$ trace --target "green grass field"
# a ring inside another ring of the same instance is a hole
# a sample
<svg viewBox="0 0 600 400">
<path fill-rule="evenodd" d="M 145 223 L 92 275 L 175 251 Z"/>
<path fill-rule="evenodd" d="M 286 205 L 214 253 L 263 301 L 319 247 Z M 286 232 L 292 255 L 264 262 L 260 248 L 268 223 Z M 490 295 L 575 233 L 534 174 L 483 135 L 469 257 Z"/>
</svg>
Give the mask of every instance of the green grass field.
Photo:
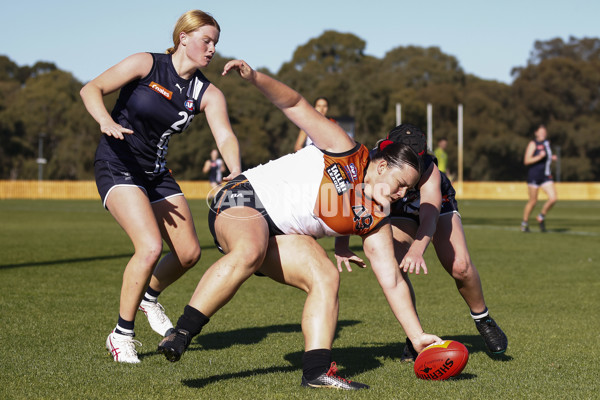
<svg viewBox="0 0 600 400">
<path fill-rule="evenodd" d="M 333 354 L 343 376 L 372 385 L 369 391 L 349 392 L 300 388 L 303 341 L 299 323 L 305 295 L 298 290 L 280 285 L 266 278 L 252 277 L 226 307 L 216 314 L 179 363 L 170 363 L 155 352 L 159 338 L 149 327 L 143 314 L 136 321 L 136 338 L 142 342 L 139 365 L 115 364 L 103 346 L 107 335 L 116 323 L 122 272 L 132 250 L 130 241 L 98 201 L 40 201 L 4 200 L 0 202 L 0 399 L 290 399 L 294 398 L 413 399 L 600 399 L 600 202 L 559 202 L 547 219 L 548 234 L 537 233 L 534 223 L 530 234 L 517 231 L 524 202 L 463 201 L 459 204 L 472 257 L 482 277 L 487 304 L 510 340 L 505 356 L 489 357 L 452 280 L 440 266 L 431 247 L 426 254 L 430 275 L 413 277 L 422 324 L 428 332 L 464 343 L 470 351 L 470 360 L 460 377 L 442 382 L 417 380 L 411 365 L 398 361 L 405 335 L 394 318 L 370 269 L 343 272 L 340 295 L 340 314 Z M 204 270 L 219 256 L 207 228 L 205 202 L 193 201 L 191 205 L 203 250 L 202 260 L 196 267 L 162 294 L 160 300 L 173 322 L 180 315 Z M 320 241 L 330 251 L 333 239 Z M 358 237 L 351 244 L 360 250 Z"/>
</svg>

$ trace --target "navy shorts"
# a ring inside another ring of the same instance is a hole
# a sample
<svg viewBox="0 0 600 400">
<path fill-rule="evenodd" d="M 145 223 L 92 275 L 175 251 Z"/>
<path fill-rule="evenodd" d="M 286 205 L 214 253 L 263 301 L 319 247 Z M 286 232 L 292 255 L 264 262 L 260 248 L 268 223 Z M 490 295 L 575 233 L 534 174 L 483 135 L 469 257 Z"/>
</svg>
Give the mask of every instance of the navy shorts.
<svg viewBox="0 0 600 400">
<path fill-rule="evenodd" d="M 419 215 L 420 203 L 420 197 L 416 192 L 412 192 L 413 196 L 411 198 L 410 194 L 405 198 L 392 203 L 392 207 L 390 215 L 392 219 L 396 218 L 405 219 L 410 219 L 414 221 L 418 224 L 420 223 Z M 439 216 L 452 213 L 458 213 L 458 207 L 456 199 L 456 192 L 451 183 L 443 173 L 442 176 L 441 188 L 442 196 L 442 202 Z"/>
<path fill-rule="evenodd" d="M 230 208 L 243 206 L 252 208 L 258 211 L 266 221 L 268 225 L 270 237 L 284 234 L 275 224 L 267 213 L 249 181 L 244 175 L 239 175 L 231 181 L 227 182 L 218 192 L 213 199 L 210 208 L 208 217 L 209 229 L 213 237 L 215 243 L 219 251 L 223 252 L 216 238 L 215 225 L 216 216 L 222 212 Z"/>
<path fill-rule="evenodd" d="M 142 170 L 125 166 L 118 160 L 95 160 L 95 174 L 96 184 L 104 207 L 106 208 L 106 200 L 112 189 L 119 186 L 134 186 L 138 187 L 144 191 L 152 204 L 174 196 L 183 195 L 182 191 L 169 170 L 156 174 L 148 173 Z"/>
<path fill-rule="evenodd" d="M 551 183 L 553 182 L 553 178 L 551 175 L 547 175 L 542 172 L 543 173 L 536 173 L 535 171 L 531 172 L 531 170 L 528 174 L 528 178 L 527 182 L 528 186 L 534 187 L 537 188 L 543 186 L 544 184 Z"/>
</svg>

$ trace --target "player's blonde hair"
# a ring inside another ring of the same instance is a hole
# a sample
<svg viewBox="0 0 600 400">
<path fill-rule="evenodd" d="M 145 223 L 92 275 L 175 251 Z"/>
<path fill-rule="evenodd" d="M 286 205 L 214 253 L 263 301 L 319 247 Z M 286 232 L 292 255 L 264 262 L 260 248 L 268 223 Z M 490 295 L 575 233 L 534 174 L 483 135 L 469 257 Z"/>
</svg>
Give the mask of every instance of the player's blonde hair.
<svg viewBox="0 0 600 400">
<path fill-rule="evenodd" d="M 220 32 L 221 30 L 217 21 L 209 14 L 200 10 L 190 10 L 183 14 L 176 22 L 173 32 L 173 42 L 174 46 L 167 49 L 166 54 L 173 54 L 177 49 L 180 43 L 180 33 L 184 32 L 188 34 L 196 30 L 201 27 L 206 25 L 213 26 Z"/>
</svg>

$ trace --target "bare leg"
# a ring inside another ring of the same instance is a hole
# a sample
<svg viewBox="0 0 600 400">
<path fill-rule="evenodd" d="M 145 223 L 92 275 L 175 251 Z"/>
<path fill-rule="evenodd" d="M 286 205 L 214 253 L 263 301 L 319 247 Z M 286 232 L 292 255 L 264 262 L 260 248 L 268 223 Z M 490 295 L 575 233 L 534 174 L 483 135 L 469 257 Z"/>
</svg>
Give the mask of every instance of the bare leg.
<svg viewBox="0 0 600 400">
<path fill-rule="evenodd" d="M 268 252 L 260 272 L 279 282 L 298 288 L 306 292 L 307 296 L 302 316 L 302 329 L 305 341 L 305 350 L 322 349 L 331 349 L 337 322 L 339 305 L 338 301 L 339 273 L 321 246 L 312 237 L 301 235 L 285 235 L 271 238 Z"/>
<path fill-rule="evenodd" d="M 537 203 L 538 193 L 538 188 L 536 187 L 528 186 L 528 193 L 529 199 L 524 208 L 523 216 L 523 220 L 521 221 L 527 222 L 529 219 L 530 215 Z"/>
<path fill-rule="evenodd" d="M 135 253 L 129 261 L 124 272 L 120 300 L 120 316 L 126 320 L 131 321 L 135 319 L 136 312 L 153 270 L 161 254 L 162 248 L 162 240 L 150 202 L 144 192 L 136 187 L 116 187 L 111 192 L 106 202 L 107 207 L 115 219 L 125 231 L 133 242 Z"/>
<path fill-rule="evenodd" d="M 557 201 L 557 194 L 554 183 L 550 182 L 543 185 L 542 186 L 542 190 L 547 194 L 548 198 L 548 199 L 544 204 L 541 211 L 541 214 L 545 216 L 555 204 Z"/>
<path fill-rule="evenodd" d="M 168 199 L 152 204 L 155 216 L 162 235 L 171 251 L 161 259 L 155 269 L 149 285 L 153 290 L 162 291 L 196 264 L 200 258 L 201 251 L 189 206 L 184 196 L 175 196 Z"/>
<path fill-rule="evenodd" d="M 217 216 L 215 223 L 215 229 L 219 242 L 226 254 L 211 266 L 203 275 L 188 305 L 203 313 L 207 317 L 211 316 L 223 306 L 234 296 L 238 289 L 261 265 L 267 251 L 269 236 L 267 223 L 257 211 L 248 207 L 235 207 L 227 210 Z"/>
<path fill-rule="evenodd" d="M 460 216 L 455 213 L 440 216 L 435 234 L 432 240 L 436 251 L 437 256 L 445 270 L 454 278 L 458 290 L 472 312 L 476 314 L 484 311 L 486 307 L 480 278 L 477 269 L 473 264 L 468 250 Z"/>
</svg>

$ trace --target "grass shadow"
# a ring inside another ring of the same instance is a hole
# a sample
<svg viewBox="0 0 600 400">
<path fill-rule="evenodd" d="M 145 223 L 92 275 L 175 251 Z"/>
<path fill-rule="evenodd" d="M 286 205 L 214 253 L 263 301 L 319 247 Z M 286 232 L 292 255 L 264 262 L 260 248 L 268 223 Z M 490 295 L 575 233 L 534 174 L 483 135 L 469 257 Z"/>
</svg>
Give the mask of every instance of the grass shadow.
<svg viewBox="0 0 600 400">
<path fill-rule="evenodd" d="M 404 343 L 390 343 L 374 346 L 370 345 L 353 347 L 333 348 L 332 355 L 337 364 L 339 375 L 350 379 L 355 375 L 379 368 L 383 365 L 381 359 L 388 359 L 399 362 Z M 297 383 L 299 384 L 302 371 L 302 356 L 303 352 L 293 352 L 285 355 L 284 358 L 290 365 L 275 366 L 266 368 L 260 368 L 194 379 L 186 379 L 182 380 L 182 384 L 192 388 L 203 388 L 210 384 L 214 384 L 223 381 L 240 378 L 284 372 L 296 372 L 298 375 Z M 462 372 L 459 376 L 451 378 L 451 380 L 470 380 L 476 378 L 477 375 Z M 407 368 L 412 368 L 413 363 L 406 363 Z"/>
<path fill-rule="evenodd" d="M 126 254 L 121 254 L 101 256 L 89 257 L 72 258 L 56 260 L 29 262 L 6 264 L 0 264 L 0 270 L 5 269 L 19 268 L 24 267 L 47 266 L 67 264 L 73 263 L 90 262 L 104 260 L 109 260 L 123 258 L 130 258 L 132 255 L 132 253 L 128 253 Z"/>
<path fill-rule="evenodd" d="M 291 372 L 299 369 L 298 367 L 291 365 L 289 366 L 273 367 L 242 371 L 234 373 L 230 373 L 210 376 L 211 377 L 192 379 L 186 379 L 182 380 L 182 384 L 188 387 L 198 389 L 203 388 L 208 385 L 211 384 L 232 379 L 245 378 L 258 375 L 263 375 L 282 372 Z M 300 380 L 298 380 L 299 385 Z"/>
<path fill-rule="evenodd" d="M 471 354 L 482 352 L 487 354 L 490 358 L 494 360 L 507 362 L 508 361 L 512 361 L 513 357 L 505 353 L 499 354 L 495 354 L 489 353 L 481 336 L 479 335 L 444 335 L 444 339 L 457 341 L 463 344 L 468 350 L 470 355 Z"/>
<path fill-rule="evenodd" d="M 301 332 L 301 324 L 281 324 L 259 327 L 252 327 L 223 332 L 214 332 L 207 334 L 201 334 L 193 340 L 192 345 L 187 351 L 216 350 L 222 350 L 237 345 L 250 345 L 259 343 L 265 339 L 268 335 L 278 333 L 297 333 Z M 361 321 L 349 320 L 338 321 L 335 336 L 337 337 L 341 329 L 359 324 Z M 201 346 L 193 346 L 194 342 Z"/>
</svg>

